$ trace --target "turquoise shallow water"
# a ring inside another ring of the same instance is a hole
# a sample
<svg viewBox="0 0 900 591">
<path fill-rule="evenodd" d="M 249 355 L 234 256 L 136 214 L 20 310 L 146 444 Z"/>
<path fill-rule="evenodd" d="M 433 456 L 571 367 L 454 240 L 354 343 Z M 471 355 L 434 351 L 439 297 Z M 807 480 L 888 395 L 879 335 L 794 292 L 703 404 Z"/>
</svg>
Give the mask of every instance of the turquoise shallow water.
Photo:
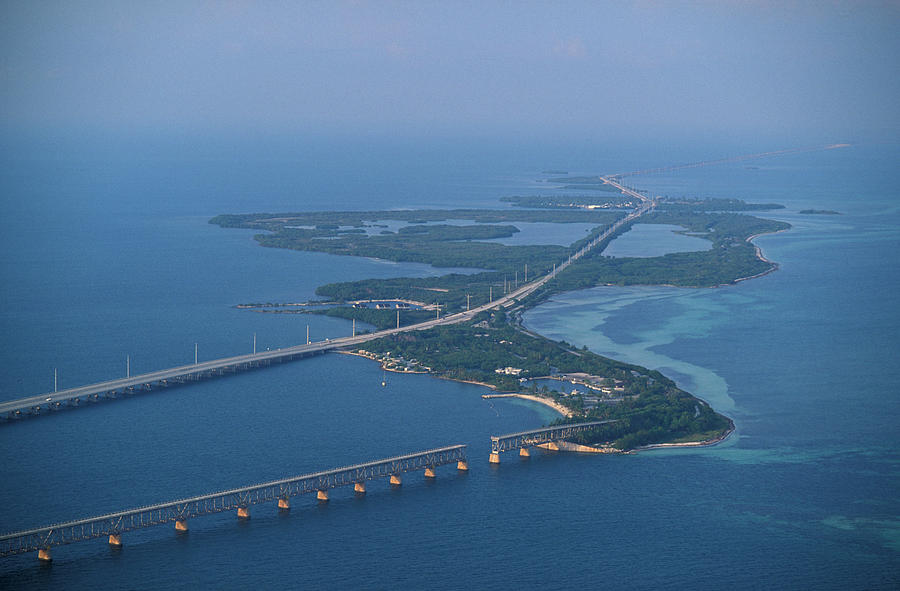
<svg viewBox="0 0 900 591">
<path fill-rule="evenodd" d="M 741 190 L 789 205 L 787 210 L 765 214 L 794 224 L 791 232 L 757 238 L 767 257 L 780 263 L 781 270 L 758 279 L 716 289 L 687 289 L 663 287 L 601 288 L 555 296 L 552 301 L 526 314 L 527 327 L 616 358 L 659 369 L 736 420 L 737 432 L 726 444 L 707 449 L 657 452 L 669 457 L 680 454 L 716 458 L 742 470 L 755 465 L 759 480 L 746 486 L 782 488 L 782 496 L 777 508 L 755 518 L 780 535 L 797 535 L 812 547 L 821 549 L 823 534 L 845 536 L 845 544 L 869 544 L 883 548 L 882 564 L 887 568 L 897 567 L 898 517 L 898 406 L 900 301 L 896 293 L 900 283 L 897 260 L 885 253 L 894 252 L 900 241 L 896 214 L 884 214 L 896 201 L 890 173 L 881 178 L 884 186 L 863 195 L 851 182 L 840 188 L 832 176 L 817 176 L 798 164 L 790 172 L 794 183 L 799 174 L 809 186 L 801 193 L 774 185 L 761 187 L 747 170 L 732 170 L 725 181 L 733 191 Z M 833 471 L 833 480 L 819 490 L 803 492 L 798 473 L 811 464 Z M 791 212 L 826 202 L 846 215 L 811 217 Z M 697 172 L 697 185 L 714 185 L 722 172 L 710 170 L 710 179 Z M 799 533 L 814 522 L 822 531 Z M 832 502 L 837 493 L 848 496 L 841 504 Z M 857 209 L 868 198 L 869 210 Z M 715 189 L 705 192 L 710 196 L 721 195 Z M 735 540 L 734 547 L 741 547 L 746 540 Z M 843 192 L 852 200 L 835 198 Z"/>
<path fill-rule="evenodd" d="M 0 587 L 75 588 L 116 585 L 130 588 L 261 587 L 561 589 L 588 588 L 897 588 L 900 559 L 898 355 L 900 271 L 892 254 L 899 247 L 896 154 L 879 147 L 794 155 L 749 170 L 739 166 L 687 170 L 667 176 L 635 177 L 633 184 L 661 193 L 785 202 L 788 209 L 768 214 L 796 225 L 793 231 L 756 240 L 781 269 L 765 277 L 718 289 L 602 288 L 561 295 L 526 315 L 528 327 L 617 358 L 660 369 L 737 421 L 738 432 L 719 447 L 604 457 L 536 453 L 528 462 L 506 457 L 499 468 L 488 466 L 489 435 L 539 426 L 552 418 L 551 411 L 520 401 L 482 401 L 483 388 L 417 376 L 393 376 L 385 389 L 377 365 L 359 358 L 333 355 L 0 427 L 2 531 L 452 443 L 469 443 L 472 469 L 467 476 L 445 468 L 433 484 L 411 477 L 399 491 L 373 484 L 364 500 L 339 491 L 324 508 L 305 498 L 286 516 L 259 506 L 245 525 L 225 515 L 192 522 L 190 535 L 176 538 L 166 527 L 128 534 L 122 552 L 110 552 L 102 541 L 58 548 L 48 569 L 29 556 L 0 562 Z M 4 399 L 45 390 L 56 366 L 67 385 L 118 376 L 131 353 L 133 372 L 184 362 L 197 340 L 208 357 L 249 350 L 254 331 L 263 347 L 302 341 L 309 322 L 314 337 L 349 333 L 349 324 L 332 319 L 266 315 L 231 308 L 242 301 L 301 301 L 324 281 L 439 272 L 430 268 L 258 248 L 249 233 L 208 226 L 207 217 L 229 211 L 431 206 L 488 206 L 505 194 L 523 194 L 548 166 L 604 173 L 658 164 L 651 153 L 644 162 L 571 153 L 442 146 L 407 152 L 398 147 L 376 151 L 385 158 L 367 163 L 363 150 L 289 150 L 282 145 L 274 158 L 157 158 L 126 151 L 94 160 L 6 153 L 3 181 L 3 263 L 0 391 Z M 837 209 L 846 215 L 825 218 L 796 214 L 805 207 Z M 447 172 L 448 153 L 459 166 Z"/>
</svg>

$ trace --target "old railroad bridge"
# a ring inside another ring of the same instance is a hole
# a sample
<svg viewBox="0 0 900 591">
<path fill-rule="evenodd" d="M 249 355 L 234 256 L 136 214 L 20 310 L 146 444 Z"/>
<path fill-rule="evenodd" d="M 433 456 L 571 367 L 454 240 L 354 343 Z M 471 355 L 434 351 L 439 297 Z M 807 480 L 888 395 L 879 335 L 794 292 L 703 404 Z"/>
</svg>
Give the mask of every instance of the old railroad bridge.
<svg viewBox="0 0 900 591">
<path fill-rule="evenodd" d="M 329 489 L 352 485 L 356 494 L 365 494 L 367 482 L 378 479 L 389 479 L 390 485 L 399 486 L 405 473 L 422 470 L 426 478 L 434 478 L 436 467 L 456 463 L 458 470 L 468 471 L 466 445 L 454 445 L 391 458 L 197 496 L 24 531 L 16 532 L 0 536 L 0 557 L 38 551 L 39 560 L 51 561 L 51 547 L 107 536 L 110 546 L 122 546 L 122 534 L 134 530 L 172 523 L 176 532 L 187 532 L 188 519 L 233 510 L 239 519 L 249 519 L 251 506 L 264 503 L 276 503 L 279 510 L 289 510 L 291 497 L 315 493 L 319 501 L 327 502 Z"/>
<path fill-rule="evenodd" d="M 249 519 L 251 505 L 274 503 L 280 511 L 290 510 L 290 498 L 315 492 L 319 502 L 328 502 L 328 490 L 352 485 L 356 494 L 365 494 L 367 481 L 387 478 L 392 486 L 399 486 L 404 473 L 422 470 L 426 478 L 435 478 L 435 468 L 456 462 L 458 471 L 468 471 L 466 445 L 455 445 L 238 488 L 21 531 L 0 535 L 0 558 L 37 551 L 39 560 L 51 562 L 51 548 L 72 543 L 106 537 L 111 547 L 123 545 L 123 533 L 173 522 L 176 532 L 187 532 L 189 519 L 233 510 L 239 519 Z M 0 403 L 0 418 L 11 419 L 80 405 L 84 402 L 116 397 L 120 394 L 204 379 L 314 355 L 397 333 L 468 321 L 482 311 L 515 305 L 517 301 L 532 293 L 627 224 L 653 209 L 655 202 L 621 186 L 613 178 L 604 181 L 643 201 L 641 206 L 606 229 L 551 272 L 502 297 L 466 311 L 421 323 L 382 331 L 220 359 L 192 364 L 19 399 Z M 491 464 L 499 464 L 499 454 L 513 449 L 520 449 L 520 456 L 527 457 L 531 446 L 559 449 L 556 444 L 567 438 L 610 422 L 610 421 L 563 425 L 492 437 Z"/>
<path fill-rule="evenodd" d="M 250 506 L 271 503 L 280 511 L 289 511 L 291 498 L 315 493 L 318 502 L 328 502 L 331 489 L 353 486 L 354 494 L 365 495 L 367 482 L 387 479 L 391 486 L 400 486 L 404 474 L 423 470 L 425 478 L 436 478 L 436 468 L 455 463 L 458 471 L 465 472 L 469 470 L 466 445 L 454 445 L 338 468 L 131 509 L 0 535 L 0 558 L 38 551 L 40 561 L 50 562 L 53 547 L 105 537 L 111 547 L 123 546 L 123 534 L 132 531 L 172 523 L 176 532 L 187 533 L 189 519 L 231 511 L 240 519 L 250 519 Z M 560 449 L 554 444 L 613 421 L 596 421 L 585 423 L 559 425 L 517 433 L 490 437 L 493 445 L 489 463 L 498 464 L 501 452 L 519 449 L 521 456 L 528 457 L 527 448 L 535 445 L 550 449 Z"/>
</svg>

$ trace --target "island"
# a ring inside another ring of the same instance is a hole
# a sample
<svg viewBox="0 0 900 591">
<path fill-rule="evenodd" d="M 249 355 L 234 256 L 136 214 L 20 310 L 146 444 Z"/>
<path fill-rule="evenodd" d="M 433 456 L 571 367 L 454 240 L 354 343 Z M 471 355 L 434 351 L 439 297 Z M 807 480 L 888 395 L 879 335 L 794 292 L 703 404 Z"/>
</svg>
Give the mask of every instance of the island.
<svg viewBox="0 0 900 591">
<path fill-rule="evenodd" d="M 548 401 L 569 421 L 620 419 L 584 435 L 577 443 L 587 444 L 600 443 L 618 450 L 627 450 L 648 444 L 701 442 L 719 439 L 732 428 L 731 420 L 715 412 L 709 405 L 678 388 L 673 381 L 658 372 L 612 360 L 564 342 L 556 342 L 525 331 L 502 311 L 482 313 L 471 322 L 390 336 L 367 343 L 354 353 L 378 360 L 387 370 L 425 372 L 444 378 L 485 385 L 499 392 L 513 393 Z M 559 384 L 552 388 L 547 383 Z"/>
<path fill-rule="evenodd" d="M 456 273 L 424 278 L 366 279 L 318 286 L 321 301 L 284 304 L 243 304 L 239 306 L 259 312 L 324 314 L 349 319 L 381 329 L 410 325 L 487 304 L 540 276 L 549 279 L 526 296 L 457 323 L 389 335 L 343 352 L 373 359 L 389 371 L 427 373 L 442 378 L 482 384 L 503 395 L 531 398 L 558 410 L 561 422 L 614 419 L 573 442 L 607 451 L 627 451 L 647 446 L 711 444 L 720 441 L 734 429 L 733 422 L 659 372 L 617 361 L 530 332 L 521 325 L 521 313 L 557 293 L 601 285 L 667 285 L 703 288 L 730 284 L 774 271 L 778 265 L 764 258 L 751 241 L 754 236 L 786 230 L 791 225 L 738 212 L 781 208 L 776 204 L 751 204 L 735 199 L 659 199 L 638 218 L 640 223 L 677 225 L 692 236 L 711 241 L 709 250 L 642 258 L 615 258 L 602 255 L 607 243 L 631 229 L 634 222 L 620 206 L 638 197 L 623 195 L 615 197 L 506 198 L 518 208 L 491 210 L 435 210 L 269 213 L 216 216 L 211 224 L 261 230 L 254 238 L 263 246 L 330 253 L 471 269 L 471 274 Z M 587 235 L 567 246 L 510 246 L 492 240 L 516 234 L 516 222 L 595 223 Z M 565 179 L 574 187 L 600 183 L 601 177 L 574 177 Z M 558 273 L 555 266 L 584 248 L 582 256 Z M 590 250 L 585 248 L 603 235 L 603 239 Z"/>
<path fill-rule="evenodd" d="M 837 211 L 833 210 L 821 209 L 802 209 L 798 213 L 806 215 L 841 215 L 841 213 Z"/>
<path fill-rule="evenodd" d="M 639 205 L 638 200 L 633 197 L 618 194 L 606 196 L 601 199 L 592 195 L 550 195 L 512 196 L 502 197 L 501 201 L 508 202 L 515 206 L 524 208 L 561 209 L 613 209 L 634 208 Z"/>
</svg>

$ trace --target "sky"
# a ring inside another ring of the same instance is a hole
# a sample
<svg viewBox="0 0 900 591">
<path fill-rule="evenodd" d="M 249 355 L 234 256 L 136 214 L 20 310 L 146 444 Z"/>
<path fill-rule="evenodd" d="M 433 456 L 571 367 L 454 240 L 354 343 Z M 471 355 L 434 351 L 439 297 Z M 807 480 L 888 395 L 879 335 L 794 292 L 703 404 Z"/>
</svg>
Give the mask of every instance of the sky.
<svg viewBox="0 0 900 591">
<path fill-rule="evenodd" d="M 4 0 L 0 9 L 0 125 L 8 131 L 212 132 L 508 136 L 557 137 L 603 135 L 619 137 L 763 136 L 799 142 L 855 141 L 864 138 L 897 140 L 900 131 L 900 2 L 762 1 L 504 2 L 500 1 L 328 2 L 156 1 Z"/>
</svg>

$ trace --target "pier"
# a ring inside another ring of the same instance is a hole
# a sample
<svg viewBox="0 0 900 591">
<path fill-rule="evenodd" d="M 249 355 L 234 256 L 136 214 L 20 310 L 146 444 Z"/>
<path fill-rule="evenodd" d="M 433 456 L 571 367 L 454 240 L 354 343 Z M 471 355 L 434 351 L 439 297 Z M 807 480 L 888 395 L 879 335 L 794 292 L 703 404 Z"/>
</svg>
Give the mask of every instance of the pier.
<svg viewBox="0 0 900 591">
<path fill-rule="evenodd" d="M 456 463 L 458 471 L 468 471 L 466 445 L 453 445 L 385 459 L 182 499 L 8 534 L 0 536 L 0 558 L 35 551 L 41 561 L 51 561 L 51 547 L 99 538 L 107 538 L 109 545 L 117 547 L 123 545 L 123 534 L 133 530 L 173 523 L 175 532 L 187 532 L 189 519 L 232 510 L 238 519 L 250 519 L 252 505 L 270 503 L 282 511 L 290 509 L 290 498 L 315 493 L 319 502 L 327 502 L 329 490 L 352 485 L 356 494 L 365 494 L 367 482 L 383 478 L 395 487 L 401 485 L 403 474 L 422 470 L 425 478 L 436 478 L 436 467 Z"/>
<path fill-rule="evenodd" d="M 617 422 L 617 420 L 604 420 L 583 423 L 565 424 L 550 427 L 491 437 L 492 447 L 489 460 L 492 464 L 500 464 L 500 453 L 518 449 L 520 457 L 528 457 L 530 453 L 530 447 L 539 446 L 549 449 L 559 449 L 558 443 L 566 440 L 577 434 L 591 430 L 602 425 Z"/>
</svg>

